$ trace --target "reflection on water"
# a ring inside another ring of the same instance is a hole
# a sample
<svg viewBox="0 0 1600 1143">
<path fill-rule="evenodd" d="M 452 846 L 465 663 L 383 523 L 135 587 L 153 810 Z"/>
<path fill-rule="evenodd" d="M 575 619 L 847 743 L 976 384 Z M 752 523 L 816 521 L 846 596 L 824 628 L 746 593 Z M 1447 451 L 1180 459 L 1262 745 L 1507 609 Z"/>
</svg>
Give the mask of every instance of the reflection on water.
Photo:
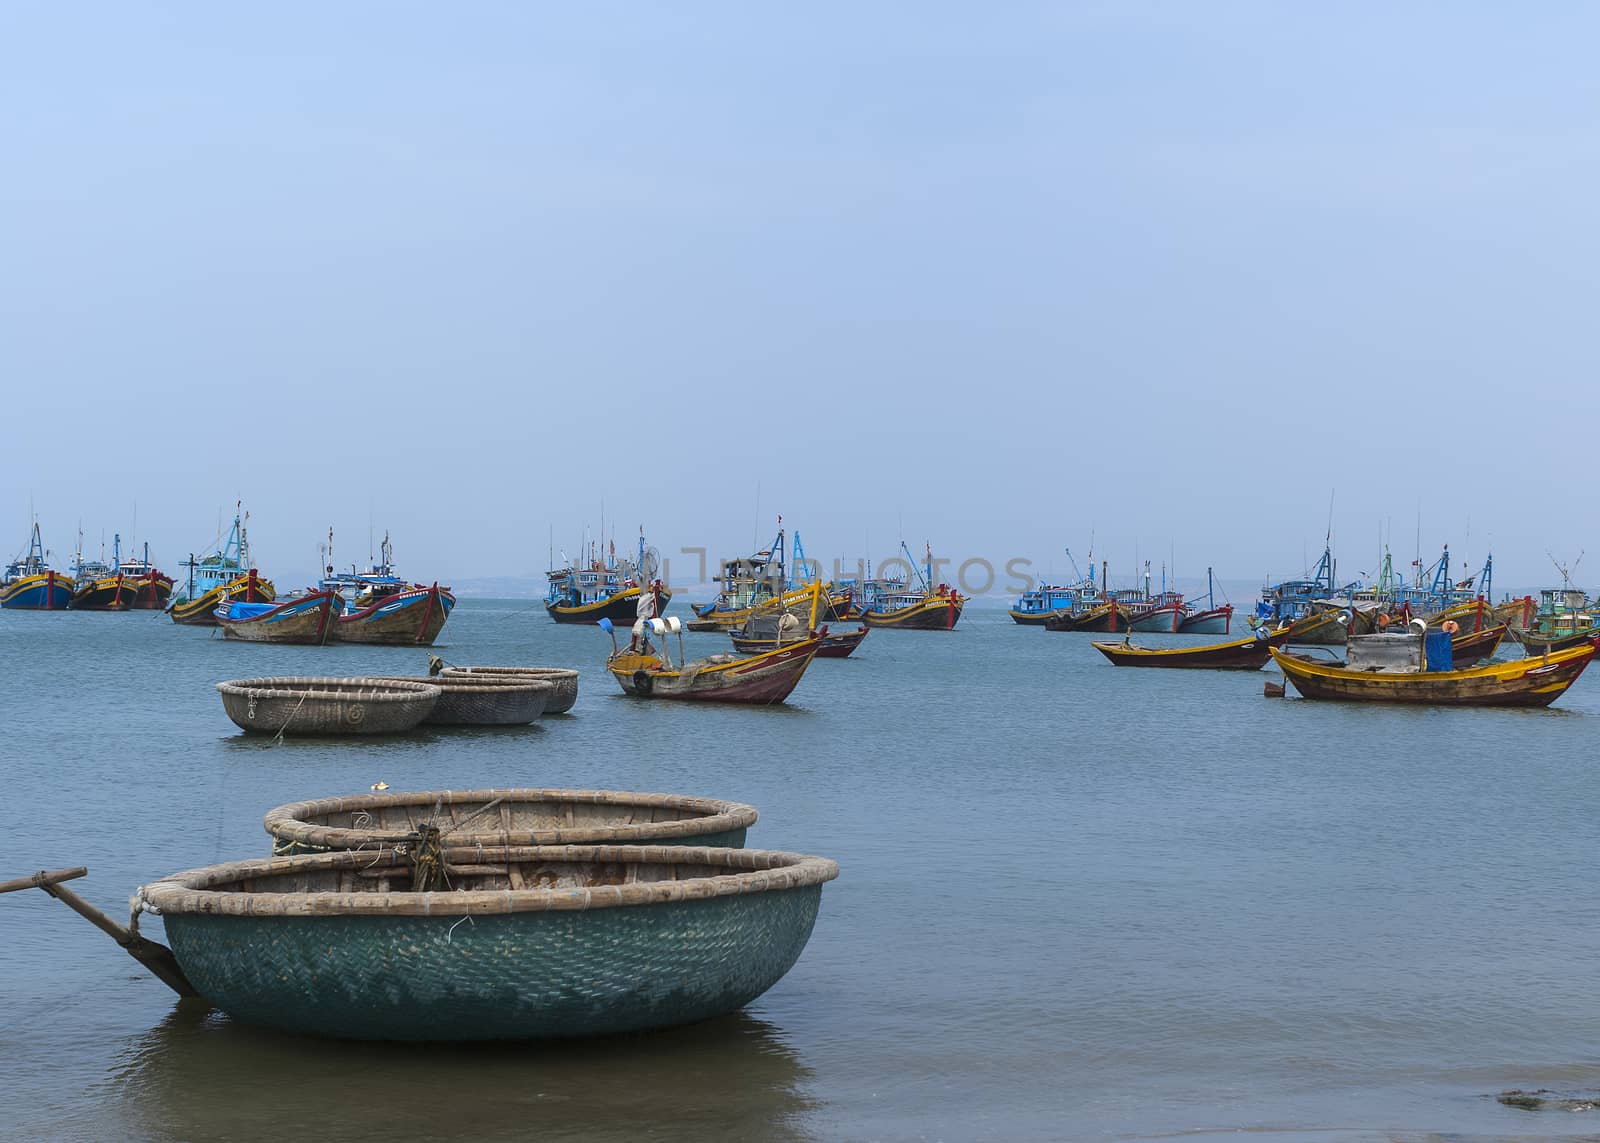
<svg viewBox="0 0 1600 1143">
<path fill-rule="evenodd" d="M 779 1028 L 742 1013 L 675 1030 L 593 1040 L 521 1045 L 393 1045 L 316 1040 L 262 1031 L 236 1024 L 199 1001 L 179 1002 L 157 1028 L 124 1042 L 109 1075 L 127 1135 L 183 1139 L 246 1137 L 412 1140 L 448 1137 L 631 1140 L 646 1138 L 802 1140 L 814 1138 L 801 1121 L 816 1106 L 806 1090 L 811 1076 Z"/>
</svg>

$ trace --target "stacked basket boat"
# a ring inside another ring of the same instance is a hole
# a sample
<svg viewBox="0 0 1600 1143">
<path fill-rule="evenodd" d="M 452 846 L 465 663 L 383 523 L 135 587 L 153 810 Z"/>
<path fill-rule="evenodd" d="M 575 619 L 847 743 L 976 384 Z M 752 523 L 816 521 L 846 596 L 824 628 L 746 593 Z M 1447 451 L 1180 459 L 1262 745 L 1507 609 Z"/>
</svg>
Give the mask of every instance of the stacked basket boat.
<svg viewBox="0 0 1600 1143">
<path fill-rule="evenodd" d="M 794 965 L 812 934 L 824 883 L 838 876 L 837 863 L 822 857 L 741 848 L 757 811 L 748 805 L 700 797 L 587 790 L 483 789 L 329 798 L 280 806 L 264 818 L 277 856 L 225 863 L 175 874 L 139 888 L 126 930 L 60 886 L 82 868 L 0 883 L 0 891 L 38 886 L 89 916 L 180 994 L 199 996 L 239 1021 L 301 1034 L 366 1040 L 433 1041 L 532 1039 L 638 1031 L 702 1020 L 735 1010 L 768 990 Z M 144 912 L 160 914 L 171 950 L 137 932 Z"/>
<path fill-rule="evenodd" d="M 447 667 L 433 679 L 500 677 L 546 681 L 555 688 L 545 713 L 554 714 L 567 713 L 576 702 L 578 691 L 578 670 L 544 667 Z"/>
<path fill-rule="evenodd" d="M 576 701 L 578 672 L 564 668 L 518 668 L 448 669 L 438 675 L 414 678 L 385 676 L 341 678 L 287 677 L 238 680 L 216 684 L 229 718 L 244 731 L 284 735 L 364 735 L 404 733 L 420 726 L 524 726 L 547 714 L 566 713 Z"/>
</svg>

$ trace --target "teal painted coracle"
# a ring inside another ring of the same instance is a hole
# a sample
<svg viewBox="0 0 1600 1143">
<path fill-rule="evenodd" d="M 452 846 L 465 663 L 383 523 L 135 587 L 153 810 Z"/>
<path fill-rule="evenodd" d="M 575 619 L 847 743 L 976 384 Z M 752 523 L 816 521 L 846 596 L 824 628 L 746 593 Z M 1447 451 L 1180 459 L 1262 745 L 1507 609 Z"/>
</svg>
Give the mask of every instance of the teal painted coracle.
<svg viewBox="0 0 1600 1143">
<path fill-rule="evenodd" d="M 166 934 L 185 972 L 203 996 L 239 1021 L 296 1033 L 364 1040 L 495 1040 L 576 1037 L 650 1029 L 698 1021 L 735 1010 L 764 993 L 792 967 L 810 937 L 820 903 L 821 884 L 644 906 L 470 916 L 242 916 L 184 913 L 165 917 Z"/>
</svg>

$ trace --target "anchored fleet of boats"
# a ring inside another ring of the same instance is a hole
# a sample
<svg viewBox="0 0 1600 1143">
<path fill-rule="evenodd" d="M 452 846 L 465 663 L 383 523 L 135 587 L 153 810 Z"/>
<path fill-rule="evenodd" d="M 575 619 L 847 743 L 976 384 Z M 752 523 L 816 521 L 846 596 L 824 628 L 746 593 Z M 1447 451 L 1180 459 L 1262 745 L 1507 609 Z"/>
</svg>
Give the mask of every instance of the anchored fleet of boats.
<svg viewBox="0 0 1600 1143">
<path fill-rule="evenodd" d="M 1375 581 L 1341 580 L 1330 542 L 1305 574 L 1264 586 L 1248 620 L 1253 636 L 1200 646 L 1140 646 L 1132 635 L 1229 635 L 1236 608 L 1218 593 L 1209 567 L 1205 594 L 1189 600 L 1146 562 L 1134 586 L 1111 586 L 1109 561 L 1089 564 L 1070 584 L 1045 583 L 1024 591 L 1008 611 L 1013 622 L 1054 632 L 1121 634 L 1124 640 L 1093 644 L 1118 666 L 1251 669 L 1275 662 L 1302 695 L 1393 701 L 1543 703 L 1577 679 L 1600 640 L 1600 607 L 1569 581 L 1531 596 L 1493 601 L 1493 561 L 1457 580 L 1449 548 L 1407 580 L 1385 552 Z M 640 697 L 767 703 L 785 701 L 814 659 L 849 657 L 874 629 L 951 631 L 962 616 L 968 597 L 939 579 L 930 544 L 917 559 L 907 545 L 883 567 L 825 581 L 795 532 L 791 543 L 780 516 L 774 541 L 752 554 L 722 562 L 713 578 L 715 597 L 692 605 L 687 624 L 665 614 L 673 598 L 659 554 L 640 531 L 634 550 L 619 557 L 615 544 L 585 540 L 580 557 L 547 571 L 546 613 L 556 623 L 601 625 L 614 639 L 607 667 L 625 693 Z M 165 610 L 176 624 L 215 627 L 229 640 L 318 645 L 337 642 L 429 646 L 438 638 L 457 602 L 449 587 L 407 581 L 396 573 L 388 534 L 367 566 L 336 570 L 330 529 L 318 583 L 283 596 L 254 563 L 242 506 L 237 506 L 230 529 L 213 552 L 186 557 L 177 582 L 153 564 L 146 544 L 137 558 L 123 556 L 121 534 L 113 536 L 110 559 L 86 557 L 81 538 L 66 573 L 52 567 L 36 521 L 25 554 L 11 561 L 0 581 L 0 605 L 10 610 Z M 732 650 L 695 659 L 684 654 L 683 631 L 726 633 Z M 1517 644 L 1540 663 L 1512 668 L 1494 658 L 1504 646 Z M 1378 642 L 1391 649 L 1379 661 L 1371 657 Z"/>
<path fill-rule="evenodd" d="M 50 568 L 37 521 L 33 524 L 28 554 L 9 563 L 0 584 L 0 606 L 11 609 L 104 611 L 165 610 L 176 625 L 218 627 L 226 638 L 246 641 L 309 644 L 344 642 L 428 646 L 437 638 L 457 601 L 447 587 L 406 582 L 394 573 L 390 538 L 385 534 L 378 559 L 364 569 L 338 573 L 330 561 L 318 585 L 280 599 L 272 581 L 262 576 L 252 562 L 243 507 L 237 505 L 231 528 L 217 550 L 202 556 L 191 555 L 180 565 L 188 574 L 175 595 L 175 581 L 151 564 L 147 544 L 140 559 L 122 559 L 120 534 L 114 537 L 112 561 L 85 559 L 80 541 L 68 575 Z M 332 532 L 323 555 L 332 560 Z"/>
</svg>

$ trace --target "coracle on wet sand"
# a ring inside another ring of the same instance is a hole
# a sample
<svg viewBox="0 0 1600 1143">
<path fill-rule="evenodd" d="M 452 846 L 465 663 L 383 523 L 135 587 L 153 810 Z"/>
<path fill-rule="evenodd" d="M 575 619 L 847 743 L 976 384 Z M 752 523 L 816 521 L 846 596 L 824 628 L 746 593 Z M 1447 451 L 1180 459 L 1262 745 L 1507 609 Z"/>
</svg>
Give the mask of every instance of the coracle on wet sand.
<svg viewBox="0 0 1600 1143">
<path fill-rule="evenodd" d="M 675 845 L 743 847 L 747 830 L 759 816 L 753 806 L 704 797 L 602 790 L 531 789 L 484 789 L 365 794 L 298 802 L 277 807 L 266 814 L 263 826 L 273 838 L 275 854 L 382 848 L 413 843 L 425 826 L 439 828 L 444 847 L 559 845 Z"/>
<path fill-rule="evenodd" d="M 401 853 L 349 851 L 228 863 L 177 874 L 139 889 L 135 906 L 160 912 L 175 957 L 199 994 L 240 1021 L 302 1034 L 366 1040 L 499 1040 L 586 1036 L 672 1026 L 731 1012 L 767 991 L 794 965 L 812 932 L 824 883 L 839 874 L 833 860 L 782 852 L 677 846 L 572 846 L 474 849 L 469 864 L 442 863 L 447 890 L 415 892 L 408 887 L 418 870 Z"/>
<path fill-rule="evenodd" d="M 246 732 L 295 735 L 369 735 L 410 731 L 428 716 L 443 692 L 440 687 L 427 683 L 391 681 L 371 678 L 268 677 L 216 683 L 229 719 Z"/>
</svg>

